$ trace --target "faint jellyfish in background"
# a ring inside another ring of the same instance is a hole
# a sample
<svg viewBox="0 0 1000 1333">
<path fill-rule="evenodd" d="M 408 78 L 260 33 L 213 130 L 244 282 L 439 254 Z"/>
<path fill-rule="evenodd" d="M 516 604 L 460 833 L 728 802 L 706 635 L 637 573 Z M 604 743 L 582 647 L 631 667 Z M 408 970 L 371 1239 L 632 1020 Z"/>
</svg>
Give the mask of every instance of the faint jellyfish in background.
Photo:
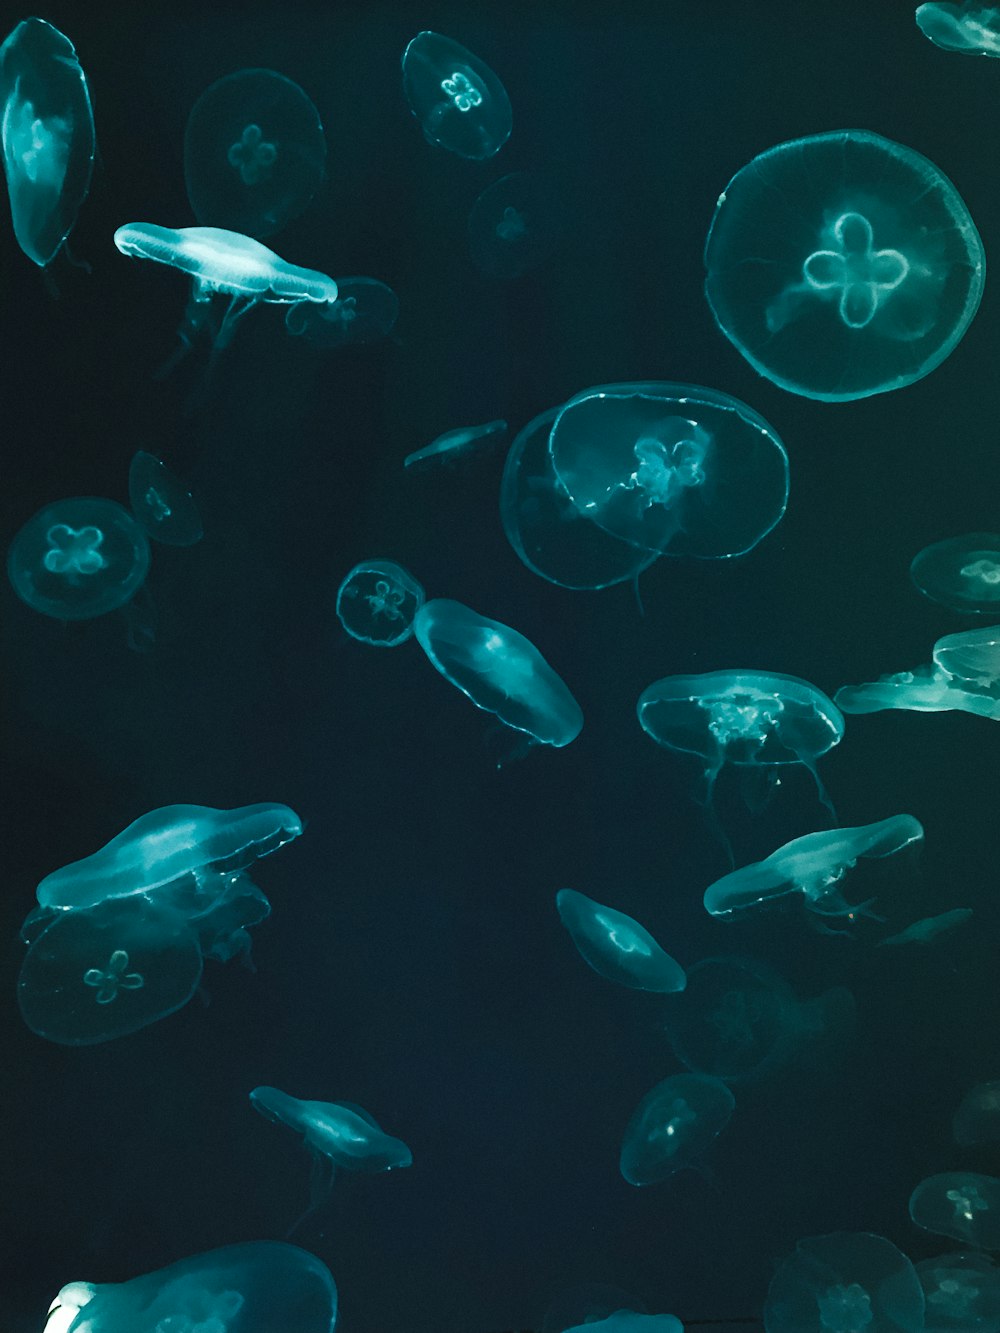
<svg viewBox="0 0 1000 1333">
<path fill-rule="evenodd" d="M 485 444 L 491 444 L 507 430 L 507 421 L 498 418 L 478 426 L 459 428 L 446 432 L 424 447 L 406 456 L 403 465 L 407 471 L 421 471 L 481 449 Z"/>
<path fill-rule="evenodd" d="M 957 612 L 968 614 L 996 614 L 1000 609 L 1000 535 L 989 533 L 972 533 L 938 542 L 923 549 L 913 560 L 910 567 L 910 576 L 917 589 L 927 597 Z"/>
<path fill-rule="evenodd" d="M 516 279 L 542 264 L 556 248 L 563 228 L 562 212 L 554 190 L 545 178 L 526 172 L 517 172 L 503 177 L 485 189 L 476 200 L 469 215 L 468 230 L 471 258 L 478 268 L 489 276 L 504 280 Z"/>
<path fill-rule="evenodd" d="M 899 947 L 909 945 L 927 945 L 938 941 L 946 934 L 969 921 L 973 915 L 972 909 L 964 908 L 956 908 L 933 916 L 915 921 L 896 934 L 879 941 L 876 947 Z"/>
<path fill-rule="evenodd" d="M 292 336 L 300 336 L 316 347 L 330 349 L 338 347 L 366 345 L 386 338 L 395 326 L 399 311 L 399 301 L 394 291 L 384 283 L 368 277 L 337 278 L 337 299 L 321 305 L 306 301 L 290 305 L 285 316 L 286 329 Z"/>
<path fill-rule="evenodd" d="M 391 560 L 371 559 L 355 565 L 341 583 L 337 593 L 336 612 L 342 626 L 351 637 L 370 646 L 397 647 L 412 636 L 414 628 L 414 618 L 424 602 L 424 589 L 407 571 Z"/>
<path fill-rule="evenodd" d="M 402 61 L 404 94 L 428 141 L 467 159 L 484 160 L 496 154 L 510 136 L 512 125 L 512 110 L 506 91 L 495 74 L 479 59 L 456 41 L 430 31 L 422 31 L 407 45 Z"/>
<path fill-rule="evenodd" d="M 16 26 L 0 48 L 0 130 L 14 232 L 22 251 L 41 268 L 47 266 L 65 243 L 89 191 L 95 151 L 94 121 L 87 82 L 72 43 L 57 29 L 40 18 L 28 18 Z"/>
<path fill-rule="evenodd" d="M 949 1172 L 927 1177 L 916 1186 L 909 1200 L 909 1215 L 916 1225 L 935 1234 L 948 1236 L 975 1247 L 988 1250 L 1000 1250 L 1000 1178 L 969 1172 Z"/>
<path fill-rule="evenodd" d="M 985 257 L 980 236 L 957 190 L 936 166 L 917 152 L 867 131 L 847 130 L 794 140 L 765 151 L 737 173 L 720 196 L 705 246 L 706 295 L 719 328 L 758 372 L 788 391 L 827 401 L 843 401 L 904 387 L 932 371 L 959 343 L 978 307 L 984 285 Z"/>
<path fill-rule="evenodd" d="M 203 537 L 203 528 L 196 504 L 191 496 L 172 472 L 161 460 L 146 452 L 139 450 L 133 457 L 129 471 L 128 485 L 130 502 L 133 512 L 149 536 L 160 543 L 177 546 L 188 546 L 196 543 Z"/>
<path fill-rule="evenodd" d="M 683 991 L 686 981 L 684 970 L 637 921 L 623 913 L 605 906 L 574 890 L 564 888 L 556 894 L 556 905 L 561 919 L 582 958 L 593 970 L 606 979 L 634 989 L 660 993 Z"/>
<path fill-rule="evenodd" d="M 620 1172 L 628 1183 L 639 1187 L 658 1183 L 687 1168 L 699 1169 L 701 1158 L 728 1123 L 735 1105 L 733 1094 L 723 1082 L 714 1078 L 691 1073 L 674 1075 L 657 1084 L 639 1103 L 626 1129 L 620 1156 Z"/>
<path fill-rule="evenodd" d="M 203 226 L 223 228 L 259 239 L 269 237 L 303 213 L 324 179 L 327 147 L 318 111 L 303 90 L 288 78 L 269 69 L 246 69 L 222 78 L 202 93 L 189 115 L 184 140 L 184 171 L 188 197 L 197 221 Z"/>
<path fill-rule="evenodd" d="M 947 51 L 976 55 L 1000 57 L 1000 8 L 966 1 L 962 3 L 926 3 L 919 5 L 915 12 L 916 23 L 921 32 L 935 45 Z"/>
<path fill-rule="evenodd" d="M 926 1308 L 924 1333 L 997 1333 L 1000 1328 L 1000 1273 L 992 1259 L 983 1254 L 960 1252 L 922 1260 L 914 1265 L 925 1295 Z"/>
<path fill-rule="evenodd" d="M 1000 1081 L 979 1083 L 966 1094 L 954 1116 L 952 1123 L 953 1136 L 956 1143 L 963 1146 L 973 1146 L 1000 1141 Z"/>
<path fill-rule="evenodd" d="M 798 1240 L 794 1254 L 780 1264 L 770 1284 L 764 1308 L 765 1333 L 920 1333 L 924 1318 L 924 1293 L 912 1263 L 888 1239 L 868 1233 L 841 1232 Z"/>
</svg>

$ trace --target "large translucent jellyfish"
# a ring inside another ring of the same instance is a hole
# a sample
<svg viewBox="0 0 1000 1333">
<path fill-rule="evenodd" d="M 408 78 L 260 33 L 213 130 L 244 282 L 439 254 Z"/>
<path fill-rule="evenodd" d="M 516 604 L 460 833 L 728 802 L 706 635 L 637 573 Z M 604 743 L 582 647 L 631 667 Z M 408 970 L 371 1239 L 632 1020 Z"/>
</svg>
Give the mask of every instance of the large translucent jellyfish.
<svg viewBox="0 0 1000 1333">
<path fill-rule="evenodd" d="M 1000 8 L 965 0 L 961 3 L 947 3 L 942 0 L 918 5 L 914 18 L 922 33 L 935 45 L 948 51 L 995 57 L 1000 57 Z"/>
<path fill-rule="evenodd" d="M 133 512 L 149 536 L 166 545 L 185 546 L 197 543 L 203 535 L 201 519 L 194 500 L 173 473 L 161 460 L 140 449 L 134 456 L 130 465 L 128 482 L 130 502 Z"/>
<path fill-rule="evenodd" d="M 972 909 L 964 908 L 956 908 L 912 923 L 899 932 L 878 942 L 877 947 L 899 947 L 912 944 L 923 945 L 934 943 L 944 935 L 970 920 L 973 915 Z"/>
<path fill-rule="evenodd" d="M 160 1270 L 120 1283 L 97 1284 L 78 1281 L 65 1285 L 51 1305 L 44 1333 L 333 1333 L 337 1316 L 337 1288 L 329 1271 L 319 1259 L 298 1247 L 278 1242 L 254 1241 L 230 1246 L 189 1257 Z"/>
<path fill-rule="evenodd" d="M 458 42 L 431 31 L 421 31 L 406 47 L 402 61 L 404 94 L 428 141 L 468 159 L 481 160 L 493 157 L 508 139 L 512 128 L 512 110 L 506 91 L 493 71 Z"/>
<path fill-rule="evenodd" d="M 926 1178 L 914 1189 L 909 1201 L 910 1217 L 916 1225 L 935 1234 L 948 1236 L 975 1247 L 990 1250 L 1000 1250 L 1000 1178 L 969 1172 L 947 1172 Z"/>
<path fill-rule="evenodd" d="M 920 1333 L 924 1318 L 924 1294 L 911 1261 L 885 1238 L 868 1233 L 841 1232 L 798 1240 L 794 1254 L 781 1263 L 770 1283 L 764 1309 L 765 1333 Z"/>
<path fill-rule="evenodd" d="M 10 547 L 7 562 L 8 575 L 17 595 L 35 610 L 60 620 L 81 620 L 103 615 L 128 603 L 146 579 L 150 558 L 149 542 L 142 528 L 124 507 L 111 500 L 89 497 L 76 497 L 55 502 L 35 514 L 16 535 Z"/>
<path fill-rule="evenodd" d="M 997 1333 L 1000 1328 L 1000 1273 L 991 1259 L 984 1254 L 960 1252 L 922 1260 L 914 1266 L 926 1297 L 925 1333 Z"/>
<path fill-rule="evenodd" d="M 966 1094 L 953 1118 L 952 1129 L 955 1142 L 962 1146 L 972 1146 L 1000 1141 L 1000 1081 L 990 1081 L 976 1085 Z"/>
<path fill-rule="evenodd" d="M 244 69 L 214 82 L 199 98 L 189 115 L 184 140 L 184 172 L 188 196 L 197 221 L 203 226 L 224 228 L 260 239 L 271 236 L 304 211 L 325 177 L 326 142 L 318 111 L 303 90 L 291 80 L 271 69 Z"/>
<path fill-rule="evenodd" d="M 424 602 L 424 589 L 409 573 L 396 563 L 385 559 L 371 559 L 355 565 L 342 581 L 337 593 L 336 612 L 342 626 L 351 637 L 370 646 L 393 647 L 406 641 L 414 632 L 414 618 Z"/>
<path fill-rule="evenodd" d="M 391 288 L 376 279 L 361 276 L 336 279 L 338 294 L 335 302 L 318 304 L 307 301 L 290 305 L 285 316 L 286 329 L 292 336 L 302 336 L 309 343 L 321 348 L 332 348 L 350 345 L 365 345 L 387 337 L 395 325 L 399 312 L 399 299 Z"/>
<path fill-rule="evenodd" d="M 701 1075 L 686 1073 L 671 1076 L 656 1085 L 639 1103 L 626 1129 L 620 1156 L 620 1173 L 629 1184 L 642 1186 L 658 1183 L 689 1167 L 697 1168 L 703 1155 L 728 1123 L 735 1105 L 733 1094 L 721 1080 Z"/>
<path fill-rule="evenodd" d="M 428 445 L 406 456 L 403 465 L 406 470 L 419 471 L 431 466 L 435 466 L 445 460 L 450 461 L 481 446 L 485 440 L 488 444 L 507 431 L 507 421 L 500 419 L 495 419 L 477 426 L 455 428 L 439 436 Z"/>
<path fill-rule="evenodd" d="M 600 386 L 583 391 L 562 406 L 553 424 L 548 444 L 555 475 L 577 510 L 613 536 L 650 551 L 714 559 L 749 552 L 778 522 L 786 509 L 788 493 L 788 461 L 784 446 L 771 426 L 747 405 L 718 391 L 684 384 L 645 382 Z"/>
<path fill-rule="evenodd" d="M 964 711 L 995 720 L 1000 718 L 1000 627 L 989 626 L 942 637 L 934 645 L 931 662 L 914 669 L 881 677 L 878 681 L 840 688 L 835 695 L 836 702 L 846 713 L 861 714 L 890 709 L 921 711 Z"/>
<path fill-rule="evenodd" d="M 0 47 L 0 133 L 14 232 L 22 251 L 41 268 L 49 264 L 65 243 L 89 190 L 95 151 L 94 121 L 87 82 L 71 41 L 50 23 L 36 17 L 19 22 Z"/>
<path fill-rule="evenodd" d="M 1000 609 L 1000 535 L 989 533 L 973 533 L 936 542 L 920 551 L 911 563 L 910 574 L 914 585 L 927 597 L 956 611 L 967 614 L 996 614 Z"/>
<path fill-rule="evenodd" d="M 705 247 L 706 295 L 719 328 L 758 372 L 788 391 L 827 401 L 843 401 L 900 388 L 926 375 L 945 359 L 959 342 L 978 308 L 984 284 L 985 256 L 979 233 L 955 187 L 934 164 L 915 151 L 865 130 L 845 130 L 794 140 L 765 151 L 740 170 L 721 193 Z"/>
<path fill-rule="evenodd" d="M 518 278 L 544 262 L 556 247 L 562 228 L 562 215 L 555 192 L 544 177 L 525 172 L 517 172 L 503 177 L 485 189 L 474 203 L 468 222 L 470 252 L 474 263 L 489 276 L 505 280 Z"/>
<path fill-rule="evenodd" d="M 432 599 L 418 611 L 413 625 L 417 639 L 435 668 L 478 707 L 496 715 L 503 723 L 539 742 L 561 748 L 574 740 L 583 726 L 583 714 L 568 688 L 531 642 L 510 627 L 486 618 L 454 600 Z"/>
<path fill-rule="evenodd" d="M 572 889 L 562 889 L 556 895 L 557 910 L 579 953 L 592 969 L 604 978 L 634 989 L 662 993 L 682 991 L 686 983 L 684 970 L 637 921 L 623 913 L 603 905 Z"/>
</svg>

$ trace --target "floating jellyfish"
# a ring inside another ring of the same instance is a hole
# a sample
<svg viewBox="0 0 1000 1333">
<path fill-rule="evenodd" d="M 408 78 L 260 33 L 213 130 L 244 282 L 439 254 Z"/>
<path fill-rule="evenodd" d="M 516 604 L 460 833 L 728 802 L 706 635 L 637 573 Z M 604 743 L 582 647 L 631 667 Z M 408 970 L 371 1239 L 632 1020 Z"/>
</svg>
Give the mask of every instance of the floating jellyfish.
<svg viewBox="0 0 1000 1333">
<path fill-rule="evenodd" d="M 544 178 L 525 172 L 517 172 L 503 177 L 485 189 L 475 201 L 468 220 L 468 231 L 471 257 L 476 266 L 489 276 L 505 280 L 518 278 L 543 263 L 555 249 L 562 229 L 563 219 L 555 193 Z"/>
<path fill-rule="evenodd" d="M 16 535 L 10 547 L 7 562 L 8 575 L 17 595 L 33 609 L 59 620 L 82 620 L 102 615 L 128 604 L 146 578 L 150 559 L 149 543 L 142 528 L 123 506 L 103 498 L 79 497 L 54 502 L 34 515 Z"/>
<path fill-rule="evenodd" d="M 780 1264 L 770 1284 L 764 1308 L 765 1333 L 919 1333 L 924 1324 L 924 1292 L 911 1262 L 889 1240 L 873 1234 L 841 1232 L 798 1240 L 794 1254 Z"/>
<path fill-rule="evenodd" d="M 312 102 L 299 85 L 270 69 L 245 69 L 220 79 L 203 92 L 190 113 L 184 137 L 184 170 L 187 193 L 196 218 L 202 226 L 223 228 L 260 239 L 271 236 L 303 213 L 324 179 L 327 147 L 320 117 Z"/>
<path fill-rule="evenodd" d="M 44 1333 L 333 1333 L 337 1315 L 337 1289 L 329 1270 L 317 1257 L 297 1247 L 279 1242 L 255 1241 L 225 1247 L 187 1258 L 165 1268 L 121 1283 L 97 1284 L 77 1281 L 64 1286 L 50 1307 Z"/>
<path fill-rule="evenodd" d="M 595 1320 L 588 1320 L 567 1330 L 566 1333 L 684 1333 L 684 1325 L 677 1317 L 669 1314 L 644 1314 L 626 1309 L 620 1309 L 601 1319 Z"/>
<path fill-rule="evenodd" d="M 384 283 L 368 277 L 349 277 L 336 279 L 338 295 L 333 303 L 317 304 L 306 301 L 290 305 L 285 316 L 286 330 L 294 336 L 302 336 L 310 343 L 321 348 L 331 348 L 349 345 L 364 345 L 386 338 L 395 325 L 399 311 L 399 301 L 394 291 Z"/>
<path fill-rule="evenodd" d="M 919 30 L 935 45 L 948 51 L 977 55 L 1000 57 L 1000 7 L 970 3 L 951 3 L 936 2 L 920 4 L 914 15 Z"/>
<path fill-rule="evenodd" d="M 778 522 L 787 508 L 789 459 L 774 429 L 751 408 L 726 394 L 692 385 L 649 382 L 598 386 L 576 395 L 561 408 L 550 431 L 549 446 L 554 473 L 576 509 L 611 535 L 649 551 L 706 558 L 729 557 L 749 552 Z"/>
<path fill-rule="evenodd" d="M 956 1143 L 962 1146 L 975 1146 L 1000 1141 L 1000 1080 L 977 1084 L 964 1097 L 952 1121 L 953 1136 Z"/>
<path fill-rule="evenodd" d="M 960 1252 L 923 1260 L 914 1265 L 923 1289 L 926 1303 L 925 1333 L 997 1333 L 1000 1328 L 1000 1273 L 991 1259 L 984 1254 Z"/>
<path fill-rule="evenodd" d="M 556 895 L 557 910 L 579 953 L 592 969 L 604 978 L 634 989 L 660 993 L 676 992 L 684 989 L 686 979 L 684 971 L 637 921 L 621 912 L 605 906 L 574 890 L 562 889 Z"/>
<path fill-rule="evenodd" d="M 862 685 L 841 687 L 834 698 L 844 712 L 861 714 L 890 709 L 921 711 L 964 711 L 995 720 L 1000 718 L 1000 627 L 989 626 L 942 637 L 933 645 L 932 662 L 909 671 L 899 672 Z"/>
<path fill-rule="evenodd" d="M 425 595 L 422 586 L 402 567 L 390 560 L 372 559 L 355 565 L 341 583 L 337 593 L 336 612 L 342 626 L 352 638 L 372 646 L 393 647 L 405 642 L 414 632 L 414 618 L 424 602 Z"/>
<path fill-rule="evenodd" d="M 572 1333 L 583 1325 L 592 1328 L 600 1322 L 620 1312 L 632 1314 L 645 1313 L 645 1308 L 642 1302 L 630 1293 L 617 1287 L 599 1283 L 587 1283 L 562 1292 L 547 1307 L 542 1323 L 540 1333 Z"/>
<path fill-rule="evenodd" d="M 406 456 L 403 465 L 405 469 L 419 471 L 429 466 L 435 466 L 445 460 L 450 461 L 480 447 L 484 441 L 491 442 L 498 436 L 506 432 L 508 423 L 504 420 L 497 419 L 478 426 L 458 428 L 447 432 L 438 437 L 430 444 Z"/>
<path fill-rule="evenodd" d="M 0 130 L 14 232 L 22 251 L 41 268 L 47 266 L 66 242 L 89 191 L 95 151 L 94 121 L 87 82 L 71 41 L 50 23 L 36 17 L 19 22 L 0 47 Z"/>
<path fill-rule="evenodd" d="M 916 1225 L 935 1234 L 948 1236 L 975 1247 L 990 1250 L 1000 1250 L 1000 1179 L 973 1172 L 948 1172 L 926 1178 L 914 1189 L 909 1201 L 910 1217 Z"/>
<path fill-rule="evenodd" d="M 942 604 L 957 612 L 968 614 L 996 614 L 1000 609 L 1000 535 L 989 533 L 972 533 L 938 542 L 923 549 L 913 560 L 910 567 L 910 576 L 917 589 L 932 600 Z"/>
<path fill-rule="evenodd" d="M 573 695 L 531 642 L 509 627 L 484 617 L 455 601 L 434 598 L 418 611 L 413 626 L 418 641 L 435 668 L 478 707 L 495 715 L 509 727 L 527 734 L 535 742 L 560 747 L 573 742 L 583 726 L 583 715 Z"/>
<path fill-rule="evenodd" d="M 431 31 L 422 31 L 407 45 L 402 61 L 404 94 L 428 141 L 467 159 L 484 160 L 496 154 L 510 136 L 512 125 L 512 110 L 506 91 L 494 72 L 458 42 Z"/>
<path fill-rule="evenodd" d="M 925 945 L 936 942 L 944 935 L 970 920 L 973 914 L 972 909 L 956 908 L 912 923 L 901 931 L 878 942 L 878 947 L 896 947 L 911 944 Z"/>
<path fill-rule="evenodd" d="M 913 150 L 864 130 L 845 130 L 794 140 L 765 151 L 740 170 L 720 196 L 705 246 L 706 295 L 719 328 L 758 372 L 790 392 L 826 401 L 844 401 L 904 387 L 935 369 L 957 345 L 977 310 L 984 285 L 985 257 L 980 235 L 954 186 L 935 165 Z"/>
<path fill-rule="evenodd" d="M 178 546 L 187 546 L 197 543 L 203 535 L 202 523 L 194 500 L 166 465 L 153 455 L 140 450 L 134 456 L 130 465 L 128 482 L 130 502 L 133 512 L 150 537 L 164 544 Z"/>
<path fill-rule="evenodd" d="M 697 1168 L 701 1157 L 728 1123 L 735 1105 L 734 1097 L 728 1087 L 718 1079 L 689 1073 L 674 1075 L 657 1084 L 639 1103 L 626 1129 L 620 1159 L 621 1174 L 629 1184 L 644 1186 L 660 1182 L 689 1167 Z"/>
</svg>

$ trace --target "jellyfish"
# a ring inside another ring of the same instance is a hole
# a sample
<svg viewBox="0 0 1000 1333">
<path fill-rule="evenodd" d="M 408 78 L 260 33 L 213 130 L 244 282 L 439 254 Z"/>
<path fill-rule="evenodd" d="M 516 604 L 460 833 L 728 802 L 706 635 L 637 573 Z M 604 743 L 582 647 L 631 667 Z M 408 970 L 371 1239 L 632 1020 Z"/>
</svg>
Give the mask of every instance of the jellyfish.
<svg viewBox="0 0 1000 1333">
<path fill-rule="evenodd" d="M 889 709 L 903 709 L 915 711 L 964 711 L 995 720 L 1000 718 L 1000 627 L 989 626 L 942 637 L 934 645 L 931 662 L 914 669 L 881 677 L 878 681 L 839 689 L 835 697 L 837 704 L 847 713 L 867 713 Z"/>
<path fill-rule="evenodd" d="M 91 497 L 76 497 L 52 503 L 34 515 L 16 535 L 9 549 L 7 564 L 9 578 L 18 597 L 38 612 L 64 621 L 89 619 L 116 610 L 129 602 L 146 579 L 150 558 L 149 544 L 142 528 L 124 507 L 111 500 Z"/>
<path fill-rule="evenodd" d="M 684 1333 L 684 1325 L 677 1317 L 669 1314 L 645 1314 L 626 1309 L 619 1309 L 603 1318 L 587 1320 L 583 1323 L 566 1330 L 566 1333 Z"/>
<path fill-rule="evenodd" d="M 268 1241 L 250 1241 L 191 1256 L 151 1273 L 120 1283 L 95 1284 L 77 1281 L 65 1285 L 51 1304 L 44 1333 L 333 1333 L 337 1315 L 337 1289 L 329 1270 L 317 1257 L 293 1245 Z"/>
<path fill-rule="evenodd" d="M 557 910 L 579 953 L 592 969 L 604 978 L 634 989 L 662 993 L 682 991 L 686 983 L 685 972 L 637 921 L 621 912 L 605 906 L 574 890 L 562 889 L 556 895 Z"/>
<path fill-rule="evenodd" d="M 925 1295 L 911 1261 L 885 1238 L 868 1233 L 840 1232 L 798 1240 L 793 1254 L 781 1263 L 770 1283 L 764 1309 L 765 1333 L 918 1333 L 923 1327 Z"/>
<path fill-rule="evenodd" d="M 973 1172 L 947 1172 L 926 1178 L 916 1186 L 909 1200 L 909 1215 L 916 1225 L 935 1234 L 948 1236 L 975 1247 L 990 1250 L 1000 1250 L 1000 1179 Z"/>
<path fill-rule="evenodd" d="M 926 1306 L 925 1333 L 997 1333 L 1000 1328 L 1000 1274 L 991 1258 L 983 1254 L 959 1252 L 922 1260 L 914 1266 L 924 1291 Z"/>
<path fill-rule="evenodd" d="M 788 391 L 824 401 L 844 401 L 904 387 L 934 370 L 958 344 L 977 310 L 984 285 L 985 257 L 980 235 L 954 186 L 935 165 L 913 150 L 864 130 L 845 130 L 785 142 L 762 153 L 736 174 L 719 197 L 705 248 L 706 296 L 719 328 L 758 372 Z"/>
<path fill-rule="evenodd" d="M 72 42 L 50 23 L 36 17 L 19 22 L 0 47 L 0 132 L 14 233 L 22 251 L 40 267 L 45 268 L 65 245 L 89 190 L 95 152 L 94 121 L 87 82 Z"/>
<path fill-rule="evenodd" d="M 964 908 L 956 908 L 912 923 L 899 932 L 878 942 L 878 947 L 897 947 L 912 944 L 924 945 L 933 943 L 948 933 L 970 920 L 973 915 L 972 909 Z"/>
<path fill-rule="evenodd" d="M 919 5 L 915 12 L 915 21 L 921 32 L 935 45 L 944 50 L 974 55 L 1000 57 L 1000 8 L 965 1 L 961 3 L 932 2 Z"/>
<path fill-rule="evenodd" d="M 149 536 L 166 545 L 185 546 L 197 543 L 203 535 L 203 528 L 196 504 L 180 482 L 162 461 L 150 454 L 140 450 L 134 456 L 130 465 L 128 482 L 130 502 L 133 512 Z"/>
<path fill-rule="evenodd" d="M 937 542 L 920 551 L 910 565 L 910 576 L 918 590 L 932 600 L 963 614 L 991 614 L 1000 610 L 1000 535 L 989 533 L 972 533 Z"/>
<path fill-rule="evenodd" d="M 660 1182 L 687 1168 L 698 1168 L 700 1159 L 728 1123 L 736 1101 L 726 1084 L 717 1079 L 697 1074 L 686 1073 L 671 1076 L 656 1085 L 639 1103 L 626 1129 L 620 1156 L 620 1171 L 625 1180 L 636 1187 Z"/>
<path fill-rule="evenodd" d="M 429 466 L 435 466 L 445 460 L 450 461 L 459 456 L 481 447 L 483 441 L 491 442 L 507 430 L 507 421 L 498 418 L 478 426 L 464 427 L 449 431 L 436 438 L 432 443 L 406 456 L 403 465 L 405 469 L 419 471 Z"/>
<path fill-rule="evenodd" d="M 336 279 L 337 293 L 336 301 L 319 304 L 307 301 L 289 305 L 285 318 L 286 329 L 292 336 L 303 336 L 307 342 L 320 348 L 366 345 L 386 338 L 395 326 L 399 311 L 399 301 L 394 291 L 384 283 L 369 277 L 349 277 Z"/>
<path fill-rule="evenodd" d="M 190 114 L 184 136 L 184 174 L 189 201 L 198 223 L 203 227 L 222 228 L 259 239 L 270 237 L 303 213 L 324 179 L 327 146 L 319 114 L 306 93 L 290 79 L 270 69 L 244 69 L 218 80 L 200 95 Z"/>
<path fill-rule="evenodd" d="M 575 1333 L 580 1326 L 595 1327 L 602 1321 L 619 1314 L 637 1315 L 646 1313 L 643 1303 L 629 1292 L 614 1286 L 600 1283 L 587 1283 L 562 1292 L 547 1307 L 539 1333 Z"/>
<path fill-rule="evenodd" d="M 424 603 L 425 594 L 422 587 L 409 573 L 396 563 L 383 559 L 371 559 L 355 565 L 342 581 L 337 593 L 336 612 L 342 626 L 352 638 L 371 646 L 394 647 L 406 641 L 414 633 L 414 618 Z"/>
<path fill-rule="evenodd" d="M 422 31 L 407 44 L 402 60 L 404 94 L 428 141 L 467 159 L 484 160 L 496 154 L 510 136 L 512 125 L 512 110 L 506 91 L 496 75 L 479 59 L 456 41 L 430 31 Z"/>
<path fill-rule="evenodd" d="M 583 715 L 571 692 L 530 641 L 508 626 L 482 616 L 456 601 L 436 599 L 426 603 L 417 613 L 413 626 L 418 641 L 434 667 L 479 708 L 494 714 L 509 727 L 525 733 L 534 742 L 561 748 L 574 740 L 583 726 Z"/>
<path fill-rule="evenodd" d="M 1000 1141 L 1000 1081 L 991 1081 L 978 1084 L 969 1091 L 962 1100 L 952 1120 L 953 1139 L 961 1146 L 975 1146 Z"/>
<path fill-rule="evenodd" d="M 475 201 L 468 220 L 468 232 L 471 257 L 478 268 L 489 276 L 504 280 L 511 280 L 522 276 L 543 263 L 556 248 L 563 225 L 562 213 L 554 192 L 545 178 L 526 172 L 516 172 L 503 177 L 485 189 Z"/>
</svg>

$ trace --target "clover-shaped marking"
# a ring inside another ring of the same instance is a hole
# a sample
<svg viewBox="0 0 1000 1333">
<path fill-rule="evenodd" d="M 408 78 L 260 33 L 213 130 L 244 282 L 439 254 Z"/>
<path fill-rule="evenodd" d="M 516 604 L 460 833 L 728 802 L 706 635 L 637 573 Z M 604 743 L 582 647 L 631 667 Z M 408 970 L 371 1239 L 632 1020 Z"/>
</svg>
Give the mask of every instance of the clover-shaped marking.
<svg viewBox="0 0 1000 1333">
<path fill-rule="evenodd" d="M 463 72 L 455 71 L 441 82 L 441 89 L 450 98 L 458 111 L 464 113 L 482 104 L 483 98 L 482 92 Z"/>
<path fill-rule="evenodd" d="M 47 572 L 71 576 L 94 574 L 105 568 L 107 562 L 99 549 L 103 543 L 104 535 L 101 528 L 87 525 L 77 530 L 66 524 L 56 524 L 48 529 L 46 536 L 49 546 L 43 557 L 43 563 Z"/>
<path fill-rule="evenodd" d="M 227 154 L 229 165 L 238 171 L 244 184 L 255 185 L 268 179 L 278 156 L 276 144 L 264 140 L 261 128 L 255 124 L 248 124 L 244 129 L 240 139 L 231 145 Z"/>
<path fill-rule="evenodd" d="M 95 1000 L 99 1004 L 104 1005 L 113 1002 L 116 998 L 120 989 L 133 990 L 143 988 L 145 978 L 137 972 L 125 972 L 129 965 L 129 956 L 125 950 L 115 950 L 111 955 L 106 971 L 100 968 L 90 968 L 84 973 L 83 980 L 84 984 L 96 990 Z"/>
<path fill-rule="evenodd" d="M 839 292 L 839 314 L 845 324 L 852 329 L 864 328 L 872 319 L 885 295 L 901 286 L 909 271 L 909 262 L 900 251 L 893 249 L 874 249 L 872 223 L 861 213 L 849 212 L 838 216 L 832 230 L 837 249 L 816 250 L 803 263 L 803 272 L 807 285 L 817 291 Z"/>
<path fill-rule="evenodd" d="M 366 594 L 365 599 L 371 608 L 373 616 L 383 615 L 390 620 L 402 619 L 402 613 L 401 608 L 405 599 L 405 594 L 403 590 L 392 586 L 387 580 L 379 579 L 375 585 L 375 592 L 371 594 Z"/>
</svg>

